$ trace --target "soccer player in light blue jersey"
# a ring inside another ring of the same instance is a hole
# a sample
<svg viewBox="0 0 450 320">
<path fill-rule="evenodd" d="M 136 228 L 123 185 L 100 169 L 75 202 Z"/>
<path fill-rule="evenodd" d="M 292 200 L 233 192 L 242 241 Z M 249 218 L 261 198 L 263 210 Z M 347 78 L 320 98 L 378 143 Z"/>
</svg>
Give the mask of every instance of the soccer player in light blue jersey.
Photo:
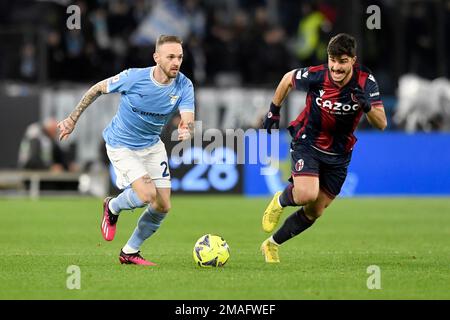
<svg viewBox="0 0 450 320">
<path fill-rule="evenodd" d="M 110 241 L 114 239 L 119 214 L 123 210 L 146 207 L 138 221 L 137 226 L 127 243 L 121 250 L 119 257 L 120 263 L 152 266 L 156 264 L 144 259 L 140 254 L 140 247 L 160 226 L 170 209 L 171 182 L 167 155 L 164 144 L 160 139 L 161 131 L 173 114 L 180 111 L 181 119 L 178 129 L 178 140 L 188 139 L 193 135 L 194 125 L 194 91 L 192 82 L 179 71 L 183 58 L 182 40 L 178 37 L 162 35 L 158 38 L 153 58 L 157 65 L 146 68 L 135 68 L 129 69 L 96 84 L 88 90 L 72 113 L 58 124 L 60 131 L 60 140 L 67 139 L 73 130 L 83 111 L 98 97 L 103 94 L 118 92 L 121 96 L 118 112 L 103 132 L 108 156 L 115 170 L 117 178 L 116 184 L 123 192 L 115 198 L 107 197 L 103 203 L 103 214 L 101 224 L 101 231 L 105 240 Z"/>
</svg>

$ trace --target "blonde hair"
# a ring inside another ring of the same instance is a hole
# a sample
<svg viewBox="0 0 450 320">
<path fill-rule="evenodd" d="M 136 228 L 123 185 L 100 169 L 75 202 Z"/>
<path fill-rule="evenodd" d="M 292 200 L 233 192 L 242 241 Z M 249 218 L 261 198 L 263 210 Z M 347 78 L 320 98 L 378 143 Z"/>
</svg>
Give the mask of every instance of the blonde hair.
<svg viewBox="0 0 450 320">
<path fill-rule="evenodd" d="M 160 35 L 157 40 L 156 43 L 156 49 L 160 48 L 158 47 L 165 43 L 178 43 L 181 45 L 182 45 L 182 41 L 180 37 L 172 35 Z"/>
</svg>

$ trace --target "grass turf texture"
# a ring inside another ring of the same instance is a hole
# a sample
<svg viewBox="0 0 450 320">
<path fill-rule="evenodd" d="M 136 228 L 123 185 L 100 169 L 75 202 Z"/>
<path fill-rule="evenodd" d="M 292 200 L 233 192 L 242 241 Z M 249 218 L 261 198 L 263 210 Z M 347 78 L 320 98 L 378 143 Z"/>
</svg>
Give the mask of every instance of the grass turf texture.
<svg viewBox="0 0 450 320">
<path fill-rule="evenodd" d="M 142 250 L 143 256 L 160 265 L 152 268 L 119 264 L 118 253 L 132 232 L 142 209 L 123 213 L 119 221 L 115 240 L 107 243 L 102 239 L 99 227 L 101 216 L 101 200 L 88 198 L 27 200 L 23 199 L 0 199 L 0 241 L 2 249 L 0 256 L 0 299 L 249 299 L 450 299 L 450 200 L 445 198 L 398 199 L 394 198 L 376 199 L 337 199 L 312 228 L 284 244 L 280 249 L 281 265 L 265 264 L 259 250 L 260 243 L 268 236 L 261 229 L 262 213 L 270 199 L 251 199 L 229 196 L 174 196 L 170 215 L 157 233 L 144 244 Z M 231 258 L 223 269 L 204 269 L 195 265 L 192 256 L 193 245 L 200 236 L 207 233 L 219 234 L 227 240 L 231 249 Z M 70 264 L 81 267 L 81 290 L 66 289 L 67 268 Z M 369 276 L 366 269 L 371 265 L 378 265 L 381 271 L 381 289 L 368 290 L 366 283 Z M 282 218 L 286 218 L 294 209 L 287 208 Z"/>
</svg>

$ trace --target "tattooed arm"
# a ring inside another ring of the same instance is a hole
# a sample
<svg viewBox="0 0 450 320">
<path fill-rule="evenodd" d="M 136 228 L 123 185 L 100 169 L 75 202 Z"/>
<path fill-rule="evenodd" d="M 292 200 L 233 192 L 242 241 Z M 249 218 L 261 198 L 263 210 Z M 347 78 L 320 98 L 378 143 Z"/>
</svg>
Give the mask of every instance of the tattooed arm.
<svg viewBox="0 0 450 320">
<path fill-rule="evenodd" d="M 194 112 L 186 111 L 184 111 L 180 113 L 181 117 L 181 120 L 178 127 L 178 131 L 179 135 L 177 139 L 182 140 L 190 139 L 194 134 Z"/>
<path fill-rule="evenodd" d="M 62 140 L 67 139 L 74 129 L 76 124 L 84 110 L 91 104 L 101 95 L 107 93 L 107 79 L 99 82 L 90 88 L 84 95 L 81 100 L 75 108 L 67 118 L 58 123 L 58 127 L 60 131 L 59 139 Z"/>
</svg>

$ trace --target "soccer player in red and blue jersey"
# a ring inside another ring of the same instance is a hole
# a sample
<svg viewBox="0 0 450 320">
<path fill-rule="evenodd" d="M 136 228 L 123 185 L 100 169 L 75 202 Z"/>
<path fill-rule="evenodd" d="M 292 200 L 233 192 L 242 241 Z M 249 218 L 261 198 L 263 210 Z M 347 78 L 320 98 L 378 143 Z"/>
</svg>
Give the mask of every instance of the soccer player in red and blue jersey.
<svg viewBox="0 0 450 320">
<path fill-rule="evenodd" d="M 264 213 L 262 224 L 264 232 L 272 232 L 277 225 L 284 208 L 288 206 L 300 206 L 300 208 L 287 218 L 279 230 L 262 243 L 261 249 L 266 262 L 275 263 L 280 261 L 278 251 L 279 245 L 296 236 L 311 226 L 340 192 L 346 176 L 356 138 L 354 132 L 363 114 L 365 114 L 370 124 L 381 131 L 386 128 L 387 122 L 377 83 L 372 73 L 365 67 L 356 63 L 356 41 L 352 36 L 342 33 L 333 37 L 328 43 L 328 64 L 296 69 L 285 74 L 275 91 L 269 111 L 264 119 L 263 128 L 270 132 L 272 128 L 278 128 L 280 119 L 280 106 L 292 88 L 307 91 L 306 105 L 303 111 L 288 127 L 292 139 L 290 152 L 292 167 L 290 183 L 285 190 L 276 193 Z"/>
</svg>

